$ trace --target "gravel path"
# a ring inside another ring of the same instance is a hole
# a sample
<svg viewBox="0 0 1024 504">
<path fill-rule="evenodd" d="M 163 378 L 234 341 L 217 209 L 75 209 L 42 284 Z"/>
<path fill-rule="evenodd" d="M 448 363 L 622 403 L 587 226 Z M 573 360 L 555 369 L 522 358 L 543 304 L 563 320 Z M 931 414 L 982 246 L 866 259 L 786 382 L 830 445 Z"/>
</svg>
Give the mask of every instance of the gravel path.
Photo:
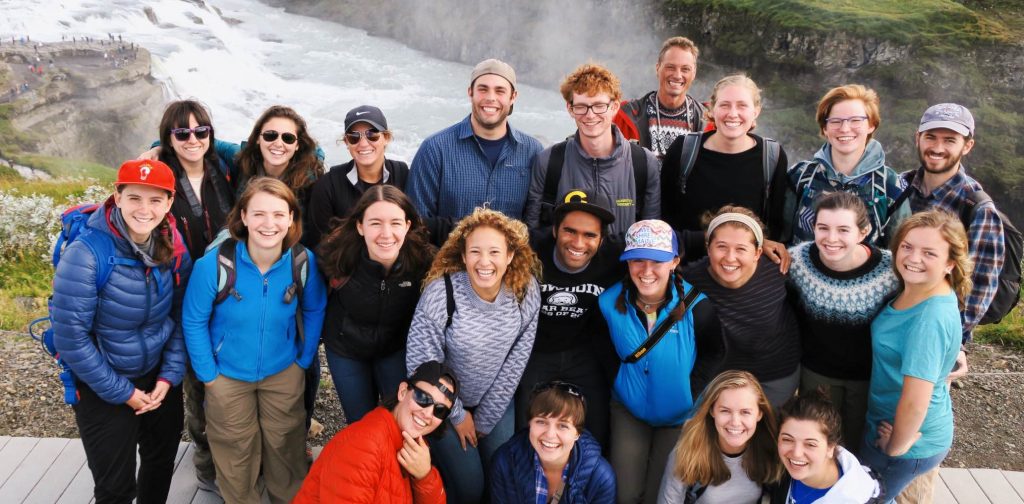
<svg viewBox="0 0 1024 504">
<path fill-rule="evenodd" d="M 1024 427 L 1024 353 L 996 345 L 974 344 L 969 357 L 969 375 L 954 386 L 952 393 L 956 423 L 956 433 L 953 447 L 943 466 L 948 467 L 992 468 L 1005 470 L 1024 471 L 1024 441 L 1019 438 Z M 22 334 L 0 331 L 0 397 L 0 435 L 43 437 L 79 437 L 71 409 L 63 404 L 63 392 L 53 360 L 43 354 L 35 342 Z M 313 445 L 322 445 L 346 424 L 321 351 L 321 385 L 315 417 L 324 427 L 323 433 L 312 439 Z"/>
</svg>

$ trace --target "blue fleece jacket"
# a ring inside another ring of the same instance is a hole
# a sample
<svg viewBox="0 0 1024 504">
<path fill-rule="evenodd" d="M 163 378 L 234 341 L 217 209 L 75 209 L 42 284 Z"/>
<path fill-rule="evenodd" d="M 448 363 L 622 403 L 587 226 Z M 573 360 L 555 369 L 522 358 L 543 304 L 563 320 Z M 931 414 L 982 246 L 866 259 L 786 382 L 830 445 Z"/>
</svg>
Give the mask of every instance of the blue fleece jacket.
<svg viewBox="0 0 1024 504">
<path fill-rule="evenodd" d="M 305 338 L 301 345 L 297 340 L 295 314 L 298 296 L 293 297 L 290 303 L 284 303 L 285 292 L 292 283 L 291 252 L 287 251 L 265 274 L 261 273 L 250 257 L 244 240 L 236 244 L 236 288 L 241 299 L 231 295 L 219 305 L 213 305 L 218 289 L 217 265 L 217 250 L 213 249 L 197 261 L 185 297 L 182 324 L 189 356 L 197 377 L 203 382 L 210 382 L 221 374 L 236 380 L 255 382 L 277 374 L 293 363 L 307 369 L 316 353 L 323 322 L 326 303 L 325 285 L 317 269 L 314 255 L 309 251 L 308 277 L 303 294 L 303 315 Z"/>
</svg>

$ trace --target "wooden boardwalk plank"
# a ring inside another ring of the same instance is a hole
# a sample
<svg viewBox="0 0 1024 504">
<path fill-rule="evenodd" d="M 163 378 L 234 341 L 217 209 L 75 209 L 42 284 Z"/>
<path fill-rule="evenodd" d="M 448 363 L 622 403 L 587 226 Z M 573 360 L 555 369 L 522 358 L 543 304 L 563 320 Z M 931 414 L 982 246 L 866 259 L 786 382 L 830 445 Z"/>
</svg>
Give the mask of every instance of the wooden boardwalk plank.
<svg viewBox="0 0 1024 504">
<path fill-rule="evenodd" d="M 92 502 L 93 498 L 94 485 L 91 473 L 87 463 L 84 463 L 78 472 L 65 489 L 56 502 L 58 504 L 83 504 Z"/>
<path fill-rule="evenodd" d="M 32 450 L 25 458 L 0 489 L 0 502 L 11 503 L 21 503 L 41 481 L 42 477 L 52 465 L 54 461 L 68 443 L 68 439 L 56 438 L 44 438 L 39 440 Z"/>
<path fill-rule="evenodd" d="M 943 480 L 941 474 L 946 469 L 940 469 L 940 471 L 940 476 L 934 481 L 933 504 L 959 504 Z"/>
<path fill-rule="evenodd" d="M 1015 490 L 1020 498 L 1024 500 L 1024 472 L 1014 472 L 1004 471 L 1003 475 Z"/>
<path fill-rule="evenodd" d="M 970 469 L 970 473 L 988 498 L 994 503 L 1005 504 L 1024 504 L 1024 502 L 1000 471 L 995 469 Z"/>
<path fill-rule="evenodd" d="M 992 503 L 978 485 L 971 474 L 969 469 L 949 468 L 940 469 L 940 476 L 959 503 L 966 504 L 988 504 Z"/>
<path fill-rule="evenodd" d="M 11 438 L 10 436 L 0 436 L 0 450 L 4 449 L 3 448 L 6 444 Z"/>
<path fill-rule="evenodd" d="M 27 438 L 17 437 L 9 440 L 0 452 L 0 486 L 4 485 L 10 476 L 17 468 L 39 441 L 35 438 Z"/>
<path fill-rule="evenodd" d="M 40 482 L 25 499 L 25 504 L 49 504 L 56 503 L 67 487 L 82 469 L 89 470 L 85 465 L 86 459 L 85 453 L 80 439 L 70 439 L 54 462 L 42 477 Z"/>
<path fill-rule="evenodd" d="M 181 443 L 179 450 L 181 454 L 175 466 L 174 472 L 172 476 L 167 501 L 168 504 L 190 504 L 195 496 L 197 489 L 194 467 L 191 461 L 194 446 L 190 443 Z"/>
</svg>

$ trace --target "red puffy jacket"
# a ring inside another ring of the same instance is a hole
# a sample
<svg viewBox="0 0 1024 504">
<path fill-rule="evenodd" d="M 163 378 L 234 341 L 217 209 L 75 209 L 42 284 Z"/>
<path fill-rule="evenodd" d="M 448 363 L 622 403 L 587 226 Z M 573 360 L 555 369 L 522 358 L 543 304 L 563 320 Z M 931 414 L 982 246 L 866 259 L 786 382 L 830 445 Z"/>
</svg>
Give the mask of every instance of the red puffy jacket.
<svg viewBox="0 0 1024 504">
<path fill-rule="evenodd" d="M 416 480 L 403 470 L 398 462 L 397 454 L 403 445 L 403 438 L 392 413 L 382 407 L 378 407 L 353 424 L 340 431 L 328 444 L 312 466 L 299 492 L 293 500 L 293 504 L 334 503 L 392 503 L 445 504 L 446 498 L 441 478 L 435 466 L 422 480 Z"/>
</svg>

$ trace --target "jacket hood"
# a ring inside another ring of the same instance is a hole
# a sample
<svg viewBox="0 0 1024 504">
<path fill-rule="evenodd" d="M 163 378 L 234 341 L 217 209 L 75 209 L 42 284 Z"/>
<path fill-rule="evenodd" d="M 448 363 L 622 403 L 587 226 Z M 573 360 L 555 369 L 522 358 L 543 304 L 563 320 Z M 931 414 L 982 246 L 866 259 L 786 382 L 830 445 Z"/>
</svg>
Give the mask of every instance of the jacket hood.
<svg viewBox="0 0 1024 504">
<path fill-rule="evenodd" d="M 836 448 L 837 460 L 842 470 L 842 476 L 824 496 L 822 502 L 839 504 L 843 503 L 862 504 L 879 495 L 880 491 L 879 483 L 868 473 L 866 469 L 853 454 L 841 447 Z"/>
<path fill-rule="evenodd" d="M 846 182 L 876 170 L 884 170 L 885 166 L 885 156 L 884 151 L 880 143 L 873 139 L 868 141 L 864 152 L 860 160 L 850 175 L 842 175 L 837 172 L 834 167 L 831 154 L 831 145 L 826 142 L 822 146 L 814 155 L 814 160 L 827 167 L 830 178 L 839 178 L 842 182 Z"/>
</svg>

